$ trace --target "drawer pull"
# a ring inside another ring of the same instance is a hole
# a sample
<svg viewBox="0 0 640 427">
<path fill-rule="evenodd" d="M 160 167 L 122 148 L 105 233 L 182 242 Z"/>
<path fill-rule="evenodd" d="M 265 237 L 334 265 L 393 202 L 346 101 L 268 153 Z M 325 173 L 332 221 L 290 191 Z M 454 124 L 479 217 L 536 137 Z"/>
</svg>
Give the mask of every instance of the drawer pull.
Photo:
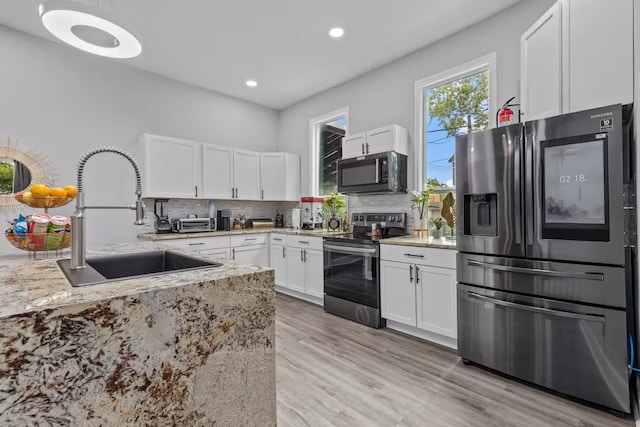
<svg viewBox="0 0 640 427">
<path fill-rule="evenodd" d="M 204 242 L 201 242 L 197 243 L 191 243 L 187 244 L 190 246 L 194 246 L 203 245 L 206 243 Z"/>
<path fill-rule="evenodd" d="M 272 240 L 277 241 L 281 241 L 284 239 L 280 238 L 272 238 Z"/>
<path fill-rule="evenodd" d="M 299 240 L 298 242 L 302 244 L 309 244 L 309 241 L 303 241 Z"/>
<path fill-rule="evenodd" d="M 570 312 L 521 304 L 507 301 L 467 291 L 468 296 L 477 299 L 495 304 L 500 306 L 517 309 L 560 317 L 603 323 L 605 323 L 605 317 L 600 315 L 586 314 Z"/>
<path fill-rule="evenodd" d="M 246 238 L 243 240 L 248 241 L 258 240 L 256 239 L 258 238 Z"/>
<path fill-rule="evenodd" d="M 405 253 L 404 256 L 412 257 L 417 258 L 424 258 L 424 255 L 420 255 L 416 254 Z"/>
</svg>

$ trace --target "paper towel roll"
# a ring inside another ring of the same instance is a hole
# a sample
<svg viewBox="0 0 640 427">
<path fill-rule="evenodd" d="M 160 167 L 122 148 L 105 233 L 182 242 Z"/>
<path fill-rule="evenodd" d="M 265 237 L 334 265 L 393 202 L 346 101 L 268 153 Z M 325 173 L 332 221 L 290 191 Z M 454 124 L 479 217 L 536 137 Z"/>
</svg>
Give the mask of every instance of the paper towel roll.
<svg viewBox="0 0 640 427">
<path fill-rule="evenodd" d="M 295 230 L 300 228 L 301 220 L 301 211 L 299 208 L 295 208 L 293 209 L 292 210 L 292 226 Z"/>
</svg>

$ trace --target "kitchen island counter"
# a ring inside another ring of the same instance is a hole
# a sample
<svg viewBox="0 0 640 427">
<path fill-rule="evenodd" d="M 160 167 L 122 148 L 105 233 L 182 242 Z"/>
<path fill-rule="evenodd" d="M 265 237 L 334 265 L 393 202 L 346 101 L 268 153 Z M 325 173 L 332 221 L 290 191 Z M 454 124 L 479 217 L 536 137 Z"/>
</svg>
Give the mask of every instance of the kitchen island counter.
<svg viewBox="0 0 640 427">
<path fill-rule="evenodd" d="M 77 288 L 71 287 L 53 259 L 35 260 L 10 256 L 0 270 L 0 296 L 3 302 L 0 308 L 0 425 L 31 425 L 40 424 L 96 426 L 101 425 L 275 425 L 275 299 L 273 270 L 256 266 L 241 266 L 226 260 L 218 267 L 124 280 Z M 89 256 L 140 252 L 165 249 L 161 244 L 146 242 L 110 246 L 101 250 L 89 251 Z"/>
</svg>

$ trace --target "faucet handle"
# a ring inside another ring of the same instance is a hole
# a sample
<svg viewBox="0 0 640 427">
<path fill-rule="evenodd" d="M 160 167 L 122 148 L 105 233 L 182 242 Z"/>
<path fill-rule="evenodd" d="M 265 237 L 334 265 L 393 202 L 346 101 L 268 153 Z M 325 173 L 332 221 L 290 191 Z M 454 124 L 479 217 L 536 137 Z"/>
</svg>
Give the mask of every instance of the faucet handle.
<svg viewBox="0 0 640 427">
<path fill-rule="evenodd" d="M 136 220 L 134 221 L 134 225 L 145 225 L 146 209 L 144 202 L 140 199 L 139 198 L 136 202 L 135 206 L 136 216 Z"/>
</svg>

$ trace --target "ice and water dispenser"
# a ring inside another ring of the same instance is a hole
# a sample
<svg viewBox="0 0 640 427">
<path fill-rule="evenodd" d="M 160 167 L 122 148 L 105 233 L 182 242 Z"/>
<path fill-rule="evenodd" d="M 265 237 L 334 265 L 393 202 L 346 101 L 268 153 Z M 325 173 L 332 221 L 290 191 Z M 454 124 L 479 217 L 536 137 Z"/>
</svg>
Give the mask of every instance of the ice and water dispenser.
<svg viewBox="0 0 640 427">
<path fill-rule="evenodd" d="M 464 195 L 464 208 L 465 212 L 464 219 L 464 234 L 471 236 L 497 236 L 497 193 L 486 193 L 482 194 L 468 194 Z"/>
</svg>

